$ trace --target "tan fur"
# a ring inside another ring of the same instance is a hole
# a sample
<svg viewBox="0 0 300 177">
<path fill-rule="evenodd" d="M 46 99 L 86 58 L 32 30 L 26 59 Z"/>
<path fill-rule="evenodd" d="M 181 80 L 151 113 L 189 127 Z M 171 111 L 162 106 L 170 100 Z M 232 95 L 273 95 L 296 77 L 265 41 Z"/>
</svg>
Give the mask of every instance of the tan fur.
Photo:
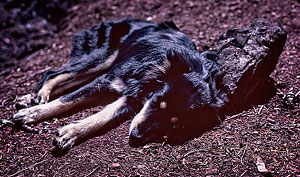
<svg viewBox="0 0 300 177">
<path fill-rule="evenodd" d="M 160 104 L 160 108 L 162 109 L 166 109 L 167 105 L 168 104 L 164 101 L 163 100 Z"/>
<path fill-rule="evenodd" d="M 39 91 L 38 94 L 39 97 L 41 97 L 41 101 L 40 102 L 41 104 L 46 103 L 49 101 L 50 94 L 53 88 L 58 84 L 72 78 L 75 74 L 73 73 L 65 73 L 67 74 L 62 74 L 57 76 L 52 79 L 48 80 Z"/>
<path fill-rule="evenodd" d="M 172 117 L 170 120 L 171 123 L 176 124 L 177 123 L 179 119 L 176 117 Z"/>
<path fill-rule="evenodd" d="M 123 96 L 114 102 L 104 107 L 100 112 L 93 115 L 89 117 L 74 123 L 68 125 L 63 127 L 58 130 L 59 136 L 56 140 L 63 148 L 69 148 L 71 147 L 77 142 L 81 139 L 96 132 L 102 128 L 102 127 L 113 119 L 113 115 L 123 106 L 126 104 L 126 96 Z"/>
<path fill-rule="evenodd" d="M 129 131 L 129 134 L 131 134 L 131 132 L 133 129 L 138 127 L 138 125 L 145 121 L 146 117 L 145 115 L 150 105 L 150 102 L 151 101 L 147 100 L 140 112 L 135 116 L 131 123 Z"/>
<path fill-rule="evenodd" d="M 156 78 L 159 72 L 160 73 L 166 73 L 170 67 L 171 65 L 170 61 L 166 58 L 162 64 L 160 65 L 161 64 L 157 64 L 151 67 L 153 68 L 149 69 L 149 71 L 145 73 L 145 77 L 150 78 Z"/>
<path fill-rule="evenodd" d="M 169 68 L 170 68 L 171 64 L 169 60 L 167 59 L 165 59 L 163 63 L 163 65 L 159 66 L 156 67 L 163 73 L 166 73 Z"/>
<path fill-rule="evenodd" d="M 70 73 L 63 74 L 59 75 L 54 78 L 47 81 L 40 90 L 39 89 L 38 95 L 41 99 L 40 103 L 43 104 L 43 103 L 47 103 L 49 100 L 51 92 L 55 86 L 75 77 L 79 77 L 84 76 L 85 78 L 73 83 L 65 85 L 67 86 L 62 88 L 56 91 L 56 93 L 60 93 L 64 91 L 66 89 L 76 86 L 81 83 L 90 79 L 91 78 L 87 76 L 90 74 L 92 74 L 97 72 L 102 71 L 110 67 L 113 63 L 117 57 L 119 52 L 120 51 L 116 50 L 106 59 L 104 63 L 101 64 L 94 68 L 90 69 L 89 70 L 85 72 L 80 74 Z"/>
<path fill-rule="evenodd" d="M 111 83 L 111 85 L 109 86 L 115 90 L 120 93 L 125 89 L 126 89 L 126 85 L 124 83 L 120 78 L 118 78 L 114 79 Z"/>
<path fill-rule="evenodd" d="M 61 84 L 59 84 L 59 87 L 53 89 L 52 93 L 50 94 L 56 95 L 60 95 L 64 92 L 69 89 L 71 89 L 79 85 L 82 85 L 87 82 L 93 79 L 95 77 L 91 76 L 87 75 L 88 76 L 73 79 L 69 81 L 67 81 Z"/>
<path fill-rule="evenodd" d="M 119 53 L 119 50 L 115 50 L 105 61 L 105 62 L 97 66 L 96 67 L 91 69 L 86 72 L 87 73 L 92 73 L 101 71 L 109 68 L 113 63 L 116 59 Z"/>
<path fill-rule="evenodd" d="M 65 103 L 60 100 L 61 99 L 57 99 L 45 104 L 39 105 L 24 109 L 20 110 L 19 112 L 14 115 L 14 119 L 21 119 L 24 124 L 29 124 L 37 122 L 48 119 L 52 117 L 60 114 L 67 111 L 68 110 L 74 106 L 75 105 L 71 102 Z"/>
</svg>

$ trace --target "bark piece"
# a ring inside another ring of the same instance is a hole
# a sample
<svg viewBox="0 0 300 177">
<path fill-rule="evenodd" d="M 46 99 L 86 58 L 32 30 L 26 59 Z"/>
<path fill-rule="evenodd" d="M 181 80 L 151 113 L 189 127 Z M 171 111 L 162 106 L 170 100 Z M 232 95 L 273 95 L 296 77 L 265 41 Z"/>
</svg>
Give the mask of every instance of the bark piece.
<svg viewBox="0 0 300 177">
<path fill-rule="evenodd" d="M 221 85 L 229 97 L 230 101 L 226 108 L 228 110 L 237 110 L 241 107 L 252 104 L 253 100 L 258 101 L 263 99 L 266 95 L 270 95 L 272 87 L 274 88 L 273 81 L 269 76 L 277 64 L 278 58 L 282 51 L 286 40 L 287 35 L 282 26 L 277 23 L 270 22 L 264 18 L 256 20 L 246 28 L 242 29 L 234 29 L 228 30 L 226 34 L 220 36 L 219 40 L 215 48 L 218 52 L 220 56 L 221 71 L 223 76 L 221 80 Z"/>
</svg>

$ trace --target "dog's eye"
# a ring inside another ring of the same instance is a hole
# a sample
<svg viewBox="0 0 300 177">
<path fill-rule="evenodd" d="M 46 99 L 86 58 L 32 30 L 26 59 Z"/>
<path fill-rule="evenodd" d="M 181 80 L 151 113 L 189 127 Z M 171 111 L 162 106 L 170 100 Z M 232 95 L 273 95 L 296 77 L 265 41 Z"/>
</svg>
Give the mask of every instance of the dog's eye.
<svg viewBox="0 0 300 177">
<path fill-rule="evenodd" d="M 162 109 L 166 109 L 167 105 L 168 104 L 164 101 L 163 100 L 160 104 L 160 108 Z"/>
</svg>

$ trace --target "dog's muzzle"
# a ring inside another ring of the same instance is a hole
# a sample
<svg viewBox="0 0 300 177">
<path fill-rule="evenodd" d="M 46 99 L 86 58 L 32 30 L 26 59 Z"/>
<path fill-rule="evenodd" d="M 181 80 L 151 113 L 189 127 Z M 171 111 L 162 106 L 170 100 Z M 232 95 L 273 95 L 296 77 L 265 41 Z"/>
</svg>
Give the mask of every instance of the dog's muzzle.
<svg viewBox="0 0 300 177">
<path fill-rule="evenodd" d="M 159 137 L 159 131 L 157 129 L 153 130 L 150 131 L 145 134 L 141 133 L 138 129 L 139 128 L 133 128 L 129 136 L 129 145 L 133 147 L 143 146 L 144 145 L 150 142 Z"/>
</svg>

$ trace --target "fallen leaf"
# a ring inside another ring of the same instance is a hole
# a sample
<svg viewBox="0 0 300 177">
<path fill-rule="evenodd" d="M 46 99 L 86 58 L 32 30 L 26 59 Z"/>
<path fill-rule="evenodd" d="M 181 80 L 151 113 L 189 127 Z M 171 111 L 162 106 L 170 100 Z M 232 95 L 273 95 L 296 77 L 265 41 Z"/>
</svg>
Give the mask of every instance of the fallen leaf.
<svg viewBox="0 0 300 177">
<path fill-rule="evenodd" d="M 266 168 L 265 164 L 260 156 L 257 157 L 257 163 L 256 161 L 257 168 L 260 173 L 267 173 L 270 171 Z"/>
</svg>

